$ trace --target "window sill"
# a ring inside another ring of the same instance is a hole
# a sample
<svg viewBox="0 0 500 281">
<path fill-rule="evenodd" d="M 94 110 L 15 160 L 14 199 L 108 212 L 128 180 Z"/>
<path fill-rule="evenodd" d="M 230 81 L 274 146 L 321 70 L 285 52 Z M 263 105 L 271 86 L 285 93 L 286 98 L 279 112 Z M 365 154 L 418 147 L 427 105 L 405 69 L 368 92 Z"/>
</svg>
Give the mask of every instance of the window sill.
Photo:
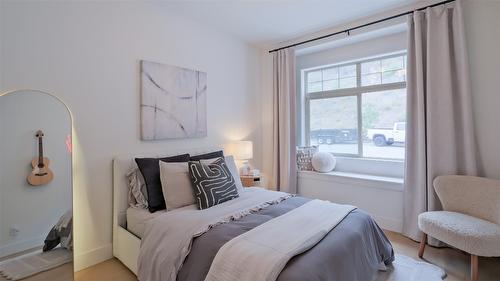
<svg viewBox="0 0 500 281">
<path fill-rule="evenodd" d="M 341 155 L 343 154 L 338 155 L 334 153 L 331 154 L 333 154 L 335 158 L 340 159 L 354 160 L 369 161 L 376 162 L 395 163 L 404 164 L 405 160 L 404 159 L 388 158 L 384 158 L 364 157 L 360 157 L 345 155 Z"/>
<path fill-rule="evenodd" d="M 307 179 L 319 180 L 323 181 L 334 182 L 345 184 L 351 184 L 359 186 L 363 186 L 371 188 L 375 188 L 386 189 L 396 191 L 403 191 L 404 182 L 403 178 L 394 177 L 378 176 L 365 174 L 345 172 L 334 171 L 327 173 L 321 173 L 313 171 L 298 171 L 298 178 Z"/>
</svg>

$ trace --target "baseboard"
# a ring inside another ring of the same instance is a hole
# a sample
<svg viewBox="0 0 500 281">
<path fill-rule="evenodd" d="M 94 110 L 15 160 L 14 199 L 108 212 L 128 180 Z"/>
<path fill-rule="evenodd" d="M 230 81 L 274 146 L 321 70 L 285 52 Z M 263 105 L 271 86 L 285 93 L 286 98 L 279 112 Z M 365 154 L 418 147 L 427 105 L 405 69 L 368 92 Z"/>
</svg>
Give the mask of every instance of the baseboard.
<svg viewBox="0 0 500 281">
<path fill-rule="evenodd" d="M 79 271 L 89 267 L 107 260 L 113 258 L 113 253 L 112 244 L 110 243 L 105 245 L 75 256 L 74 271 Z"/>
<path fill-rule="evenodd" d="M 44 242 L 45 236 L 41 236 L 35 238 L 23 240 L 8 244 L 5 245 L 0 247 L 0 258 L 15 254 L 26 250 L 41 246 L 43 246 Z"/>
<path fill-rule="evenodd" d="M 382 216 L 372 215 L 372 216 L 377 223 L 381 228 L 389 230 L 394 232 L 401 233 L 402 231 L 402 221 L 396 219 L 384 217 Z"/>
</svg>

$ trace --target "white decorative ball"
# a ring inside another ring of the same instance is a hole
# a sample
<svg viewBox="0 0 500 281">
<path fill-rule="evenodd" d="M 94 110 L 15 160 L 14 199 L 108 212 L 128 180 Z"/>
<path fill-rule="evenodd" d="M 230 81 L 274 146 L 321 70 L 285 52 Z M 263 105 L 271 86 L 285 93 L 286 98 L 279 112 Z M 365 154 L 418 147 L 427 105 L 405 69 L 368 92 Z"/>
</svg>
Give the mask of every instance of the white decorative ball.
<svg viewBox="0 0 500 281">
<path fill-rule="evenodd" d="M 313 155 L 311 162 L 312 160 L 312 165 L 315 171 L 325 173 L 332 171 L 335 168 L 336 164 L 336 160 L 332 153 L 325 152 L 318 152 Z"/>
</svg>

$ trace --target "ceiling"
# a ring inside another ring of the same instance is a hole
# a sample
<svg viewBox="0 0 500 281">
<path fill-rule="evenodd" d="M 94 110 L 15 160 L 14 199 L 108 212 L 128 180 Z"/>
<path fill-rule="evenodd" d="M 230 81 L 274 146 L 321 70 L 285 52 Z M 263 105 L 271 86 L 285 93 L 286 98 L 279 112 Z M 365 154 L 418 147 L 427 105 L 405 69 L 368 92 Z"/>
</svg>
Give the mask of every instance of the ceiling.
<svg viewBox="0 0 500 281">
<path fill-rule="evenodd" d="M 170 10 L 202 23 L 232 34 L 249 43 L 262 47 L 266 47 L 313 32 L 332 27 L 413 3 L 419 0 L 204 0 L 187 1 L 171 0 L 163 2 Z"/>
</svg>

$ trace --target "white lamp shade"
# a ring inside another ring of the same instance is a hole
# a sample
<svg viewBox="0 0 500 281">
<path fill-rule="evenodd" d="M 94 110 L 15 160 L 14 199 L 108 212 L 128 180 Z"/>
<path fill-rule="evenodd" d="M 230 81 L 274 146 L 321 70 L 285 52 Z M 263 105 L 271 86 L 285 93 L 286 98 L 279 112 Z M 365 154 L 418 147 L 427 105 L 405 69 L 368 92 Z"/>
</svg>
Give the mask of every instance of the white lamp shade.
<svg viewBox="0 0 500 281">
<path fill-rule="evenodd" d="M 236 160 L 248 160 L 253 158 L 253 145 L 252 141 L 234 141 L 236 142 L 232 142 L 227 146 L 226 150 L 226 154 L 229 155 L 233 155 Z"/>
</svg>

